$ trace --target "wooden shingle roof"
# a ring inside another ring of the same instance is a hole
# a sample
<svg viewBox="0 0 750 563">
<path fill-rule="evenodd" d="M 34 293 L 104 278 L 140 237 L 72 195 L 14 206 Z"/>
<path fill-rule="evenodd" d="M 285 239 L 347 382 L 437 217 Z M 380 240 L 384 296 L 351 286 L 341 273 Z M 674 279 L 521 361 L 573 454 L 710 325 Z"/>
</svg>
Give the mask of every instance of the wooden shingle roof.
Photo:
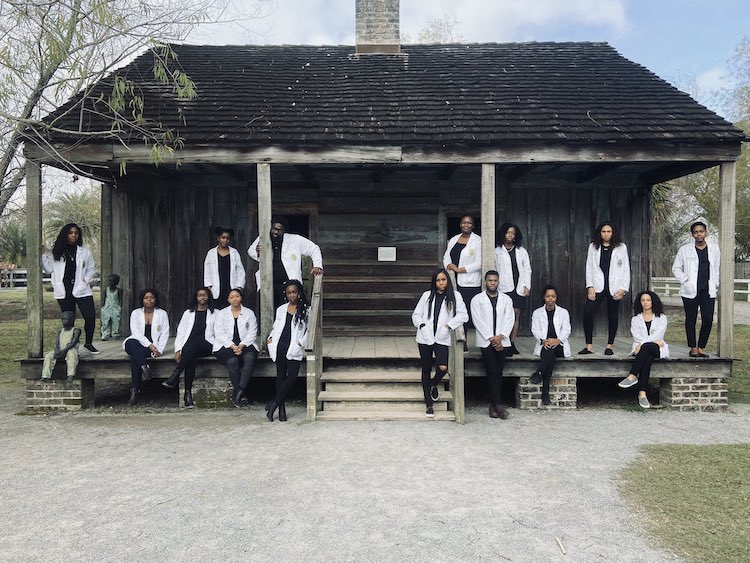
<svg viewBox="0 0 750 563">
<path fill-rule="evenodd" d="M 356 55 L 352 46 L 211 46 L 173 45 L 180 65 L 197 86 L 198 97 L 188 102 L 176 100 L 171 92 L 152 78 L 153 55 L 145 54 L 118 72 L 134 81 L 145 97 L 146 117 L 178 131 L 188 145 L 371 145 L 470 146 L 560 143 L 737 143 L 745 138 L 740 130 L 641 66 L 625 59 L 606 43 L 513 43 L 497 44 L 405 45 L 400 55 Z M 46 119 L 60 118 L 55 127 L 76 129 L 82 121 L 85 131 L 110 127 L 95 111 L 65 113 L 65 105 Z M 106 97 L 111 90 L 111 77 L 94 88 Z M 64 136 L 54 134 L 52 141 L 65 141 Z M 177 107 L 181 108 L 185 123 L 178 118 Z"/>
</svg>

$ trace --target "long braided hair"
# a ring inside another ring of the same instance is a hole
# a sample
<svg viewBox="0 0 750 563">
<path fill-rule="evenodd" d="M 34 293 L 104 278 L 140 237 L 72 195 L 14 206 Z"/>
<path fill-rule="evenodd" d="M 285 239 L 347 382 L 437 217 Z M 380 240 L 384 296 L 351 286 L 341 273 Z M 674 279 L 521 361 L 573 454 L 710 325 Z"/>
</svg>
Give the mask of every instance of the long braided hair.
<svg viewBox="0 0 750 563">
<path fill-rule="evenodd" d="M 295 326 L 300 322 L 307 322 L 308 318 L 310 304 L 304 292 L 302 284 L 299 280 L 294 279 L 286 281 L 283 285 L 284 294 L 286 300 L 286 289 L 291 286 L 295 286 L 297 288 L 299 297 L 298 300 L 297 309 L 293 321 Z"/>
</svg>

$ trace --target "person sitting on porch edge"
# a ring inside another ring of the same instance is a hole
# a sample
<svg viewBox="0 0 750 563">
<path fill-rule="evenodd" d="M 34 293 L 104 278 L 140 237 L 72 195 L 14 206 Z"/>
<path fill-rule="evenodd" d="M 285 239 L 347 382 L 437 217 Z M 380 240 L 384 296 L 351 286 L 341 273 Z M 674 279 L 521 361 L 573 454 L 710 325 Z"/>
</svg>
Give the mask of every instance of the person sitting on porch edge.
<svg viewBox="0 0 750 563">
<path fill-rule="evenodd" d="M 545 305 L 535 310 L 532 315 L 532 333 L 536 340 L 534 354 L 541 358 L 538 368 L 531 376 L 530 383 L 537 385 L 542 383 L 542 405 L 551 405 L 549 393 L 551 380 L 556 358 L 561 357 L 571 357 L 571 352 L 568 340 L 571 333 L 571 328 L 569 312 L 556 304 L 558 296 L 557 289 L 551 285 L 547 285 L 541 293 Z"/>
<path fill-rule="evenodd" d="M 75 316 L 75 312 L 71 311 L 62 311 L 61 316 L 62 327 L 57 333 L 54 350 L 49 351 L 44 358 L 42 373 L 41 378 L 44 380 L 51 378 L 57 360 L 65 359 L 67 370 L 67 383 L 71 383 L 74 378 L 79 359 L 78 352 L 78 348 L 81 332 L 80 328 L 74 327 Z"/>
</svg>

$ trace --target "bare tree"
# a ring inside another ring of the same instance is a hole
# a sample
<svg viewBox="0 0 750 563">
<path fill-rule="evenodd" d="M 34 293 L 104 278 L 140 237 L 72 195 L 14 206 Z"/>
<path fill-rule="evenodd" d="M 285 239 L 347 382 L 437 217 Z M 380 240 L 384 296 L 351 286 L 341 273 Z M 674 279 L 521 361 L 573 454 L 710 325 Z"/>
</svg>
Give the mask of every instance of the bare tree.
<svg viewBox="0 0 750 563">
<path fill-rule="evenodd" d="M 458 20 L 455 14 L 444 14 L 444 15 L 429 22 L 417 35 L 416 43 L 422 44 L 437 43 L 460 43 L 464 41 L 463 37 L 456 30 Z M 405 32 L 401 34 L 401 43 L 412 43 L 411 33 Z"/>
<path fill-rule="evenodd" d="M 75 95 L 77 100 L 67 110 L 73 113 L 86 102 L 93 84 L 130 60 L 146 48 L 152 48 L 154 53 L 153 73 L 155 78 L 181 98 L 190 99 L 196 95 L 195 85 L 182 70 L 178 59 L 167 43 L 183 40 L 194 28 L 228 20 L 248 19 L 261 16 L 273 6 L 272 0 L 256 0 L 243 7 L 243 13 L 236 13 L 233 0 L 55 0 L 1 0 L 0 5 L 0 179 L 0 214 L 4 211 L 10 199 L 24 180 L 23 159 L 18 150 L 25 140 L 44 146 L 44 134 L 51 131 L 80 139 L 113 139 L 124 142 L 119 132 L 126 127 L 138 132 L 152 148 L 152 159 L 156 162 L 182 145 L 179 137 L 144 119 L 144 101 L 130 81 L 115 76 L 111 96 L 97 100 L 97 107 L 105 107 L 111 127 L 98 131 L 59 131 L 54 123 L 44 123 L 41 118 Z"/>
</svg>

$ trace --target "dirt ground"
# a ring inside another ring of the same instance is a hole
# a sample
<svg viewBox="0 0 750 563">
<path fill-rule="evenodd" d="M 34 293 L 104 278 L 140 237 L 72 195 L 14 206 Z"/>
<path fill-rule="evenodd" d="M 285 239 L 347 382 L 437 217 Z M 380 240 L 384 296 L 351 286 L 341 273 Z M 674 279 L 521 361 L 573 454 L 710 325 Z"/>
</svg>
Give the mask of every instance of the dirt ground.
<svg viewBox="0 0 750 563">
<path fill-rule="evenodd" d="M 306 423 L 300 403 L 290 409 L 290 422 L 267 422 L 260 406 L 241 411 L 96 412 L 42 416 L 17 416 L 24 403 L 17 386 L 0 386 L 0 561 L 98 561 L 102 560 L 197 561 L 363 561 L 574 560 L 660 561 L 678 559 L 645 538 L 642 518 L 627 509 L 618 494 L 615 474 L 634 459 L 641 444 L 666 443 L 704 444 L 750 442 L 750 405 L 735 405 L 728 413 L 688 413 L 591 408 L 561 413 L 536 413 L 514 410 L 507 421 L 489 419 L 483 406 L 468 409 L 466 426 L 442 422 Z"/>
</svg>

